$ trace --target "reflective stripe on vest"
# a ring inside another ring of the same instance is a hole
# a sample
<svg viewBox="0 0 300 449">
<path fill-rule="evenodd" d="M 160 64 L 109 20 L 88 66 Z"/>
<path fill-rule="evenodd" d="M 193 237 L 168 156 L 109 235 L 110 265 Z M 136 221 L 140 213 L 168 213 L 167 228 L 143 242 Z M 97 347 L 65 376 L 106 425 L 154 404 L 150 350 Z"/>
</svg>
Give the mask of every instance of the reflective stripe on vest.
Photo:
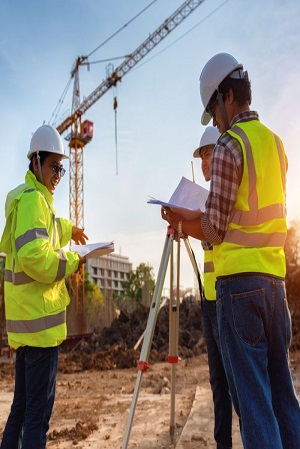
<svg viewBox="0 0 300 449">
<path fill-rule="evenodd" d="M 35 280 L 27 275 L 23 272 L 14 273 L 12 270 L 5 269 L 4 276 L 4 281 L 7 282 L 11 283 L 14 285 L 18 285 L 27 284 L 31 282 L 34 282 Z"/>
<path fill-rule="evenodd" d="M 204 262 L 204 273 L 214 272 L 214 266 L 213 262 Z"/>
<path fill-rule="evenodd" d="M 66 258 L 63 250 L 59 248 L 58 252 L 60 256 L 60 258 L 57 275 L 55 281 L 60 280 L 64 278 L 65 277 L 66 269 Z"/>
<path fill-rule="evenodd" d="M 213 259 L 213 250 L 211 249 L 209 250 L 205 250 L 204 253 L 204 295 L 206 299 L 210 301 L 212 300 L 216 300 L 216 294 L 215 287 L 216 277 L 214 264 Z"/>
<path fill-rule="evenodd" d="M 234 243 L 241 246 L 248 247 L 254 247 L 258 248 L 265 247 L 276 247 L 283 246 L 285 242 L 286 233 L 282 232 L 264 233 L 249 233 L 245 234 L 245 232 L 238 229 L 229 229 L 226 233 L 224 240 L 224 242 Z"/>
<path fill-rule="evenodd" d="M 30 242 L 40 238 L 48 240 L 49 239 L 49 235 L 46 229 L 44 228 L 35 228 L 37 229 L 32 229 L 28 231 L 24 234 L 18 237 L 15 241 L 16 250 L 17 252 L 26 244 Z"/>
<path fill-rule="evenodd" d="M 23 272 L 18 272 L 16 273 L 11 270 L 5 269 L 4 276 L 4 281 L 11 283 L 14 285 L 21 285 L 30 283 L 36 281 L 25 273 Z M 60 249 L 56 251 L 59 253 L 60 257 L 57 274 L 55 280 L 56 281 L 58 281 L 64 278 L 66 273 L 66 258 L 63 250 L 61 249 Z"/>
<path fill-rule="evenodd" d="M 6 326 L 7 332 L 16 333 L 16 334 L 21 333 L 33 333 L 42 331 L 64 324 L 66 321 L 66 309 L 56 315 L 51 315 L 35 319 L 29 320 L 6 320 Z"/>
</svg>

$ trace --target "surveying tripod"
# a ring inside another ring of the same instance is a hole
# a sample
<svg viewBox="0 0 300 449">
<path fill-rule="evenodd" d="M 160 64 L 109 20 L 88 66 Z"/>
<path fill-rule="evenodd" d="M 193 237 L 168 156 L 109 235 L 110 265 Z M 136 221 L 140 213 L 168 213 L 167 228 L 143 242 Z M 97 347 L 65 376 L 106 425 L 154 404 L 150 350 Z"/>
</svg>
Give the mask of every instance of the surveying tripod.
<svg viewBox="0 0 300 449">
<path fill-rule="evenodd" d="M 174 443 L 175 423 L 175 392 L 176 372 L 175 368 L 178 361 L 179 314 L 180 278 L 180 240 L 183 239 L 194 270 L 198 280 L 201 298 L 203 294 L 203 284 L 200 272 L 193 252 L 187 237 L 179 237 L 175 230 L 170 226 L 167 227 L 167 233 L 156 283 L 152 299 L 146 329 L 144 335 L 143 343 L 137 367 L 138 372 L 124 438 L 123 440 L 122 449 L 127 449 L 135 411 L 141 384 L 143 373 L 149 369 L 148 361 L 158 313 L 160 309 L 161 295 L 165 279 L 169 258 L 170 260 L 170 290 L 169 313 L 169 354 L 166 359 L 171 365 L 171 393 L 170 416 L 170 434 L 171 442 Z M 174 290 L 173 285 L 174 279 L 174 261 L 173 242 L 176 237 L 177 241 L 177 260 L 176 295 L 174 295 Z"/>
</svg>

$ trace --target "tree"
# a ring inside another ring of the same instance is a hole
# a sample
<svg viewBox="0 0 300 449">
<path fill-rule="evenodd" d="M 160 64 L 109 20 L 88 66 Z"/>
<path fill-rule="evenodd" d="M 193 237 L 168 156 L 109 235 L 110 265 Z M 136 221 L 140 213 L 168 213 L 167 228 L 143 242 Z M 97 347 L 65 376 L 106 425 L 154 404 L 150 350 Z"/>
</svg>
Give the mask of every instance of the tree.
<svg viewBox="0 0 300 449">
<path fill-rule="evenodd" d="M 98 285 L 94 283 L 89 280 L 87 271 L 85 271 L 84 278 L 85 300 L 85 312 L 86 327 L 88 332 L 92 331 L 100 326 L 101 327 L 102 320 L 102 316 L 104 304 L 104 300 L 103 295 Z M 71 323 L 75 320 L 74 315 L 76 312 L 75 307 L 71 308 L 72 304 L 72 300 L 71 303 L 66 312 L 69 314 L 69 319 Z M 65 280 L 68 291 L 70 287 L 69 284 L 69 278 L 66 278 Z M 68 328 L 71 327 L 68 322 Z"/>
<path fill-rule="evenodd" d="M 287 233 L 287 237 L 285 245 L 286 265 L 287 269 L 286 278 L 286 283 L 287 295 L 290 306 L 294 308 L 299 300 L 300 290 L 300 222 L 295 220 L 294 220 L 291 225 Z"/>
<path fill-rule="evenodd" d="M 85 304 L 86 310 L 87 328 L 97 329 L 100 324 L 102 319 L 101 316 L 103 311 L 104 301 L 103 295 L 98 285 L 89 281 L 87 272 L 85 272 Z"/>
<path fill-rule="evenodd" d="M 287 233 L 287 237 L 285 245 L 286 265 L 287 269 L 286 274 L 286 286 L 287 298 L 292 319 L 292 327 L 293 333 L 292 346 L 295 350 L 300 348 L 300 310 L 299 306 L 300 294 L 300 221 L 293 221 Z"/>
<path fill-rule="evenodd" d="M 150 306 L 150 301 L 152 297 L 154 291 L 155 283 L 153 271 L 153 267 L 149 265 L 144 263 L 140 263 L 135 270 L 130 270 L 128 280 L 122 282 L 123 293 L 120 296 L 121 300 L 131 303 L 135 307 L 140 306 L 142 303 L 147 306 Z"/>
</svg>

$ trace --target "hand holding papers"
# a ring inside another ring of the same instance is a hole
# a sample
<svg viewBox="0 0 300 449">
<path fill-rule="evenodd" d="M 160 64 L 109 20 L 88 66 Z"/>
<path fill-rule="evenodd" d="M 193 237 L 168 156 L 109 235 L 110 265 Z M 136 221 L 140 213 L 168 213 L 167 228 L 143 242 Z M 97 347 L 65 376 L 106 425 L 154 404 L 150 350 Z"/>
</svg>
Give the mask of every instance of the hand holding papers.
<svg viewBox="0 0 300 449">
<path fill-rule="evenodd" d="M 183 176 L 180 182 L 171 197 L 169 202 L 164 202 L 151 197 L 151 199 L 147 201 L 147 203 L 170 207 L 171 210 L 181 215 L 184 219 L 189 220 L 194 219 L 200 216 L 200 211 L 205 211 L 205 203 L 209 193 L 206 189 L 191 181 L 184 177 Z"/>
<path fill-rule="evenodd" d="M 83 257 L 85 256 L 87 260 L 88 259 L 99 257 L 110 253 L 114 251 L 114 243 L 112 242 L 103 242 L 99 243 L 90 244 L 82 245 L 72 245 L 70 249 L 78 254 Z"/>
</svg>

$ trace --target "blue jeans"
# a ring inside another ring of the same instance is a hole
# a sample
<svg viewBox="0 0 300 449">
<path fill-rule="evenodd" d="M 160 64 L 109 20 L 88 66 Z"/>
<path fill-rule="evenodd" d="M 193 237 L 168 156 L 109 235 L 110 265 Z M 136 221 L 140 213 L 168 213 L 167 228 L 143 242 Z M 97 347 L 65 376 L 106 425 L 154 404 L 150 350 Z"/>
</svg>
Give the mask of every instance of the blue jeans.
<svg viewBox="0 0 300 449">
<path fill-rule="evenodd" d="M 1 445 L 1 449 L 18 449 L 20 439 L 22 442 L 21 449 L 44 449 L 46 446 L 46 434 L 49 428 L 49 422 L 51 415 L 54 402 L 57 370 L 58 362 L 58 347 L 45 348 L 31 347 L 25 346 L 17 349 L 16 354 L 15 377 L 15 388 L 13 401 L 8 419 L 4 431 Z"/>
<path fill-rule="evenodd" d="M 203 329 L 207 347 L 210 382 L 213 395 L 215 424 L 214 422 L 214 437 L 217 444 L 217 449 L 232 449 L 232 403 L 227 380 L 222 360 L 219 335 L 216 311 L 216 301 L 209 301 L 204 298 L 202 302 L 202 307 Z"/>
<path fill-rule="evenodd" d="M 284 281 L 278 278 L 262 274 L 245 275 L 224 277 L 217 280 L 217 313 L 223 359 L 234 406 L 241 422 L 241 435 L 245 449 L 300 449 L 300 408 L 294 389 L 289 366 L 288 353 L 291 337 L 291 320 L 286 298 L 285 286 Z"/>
</svg>

